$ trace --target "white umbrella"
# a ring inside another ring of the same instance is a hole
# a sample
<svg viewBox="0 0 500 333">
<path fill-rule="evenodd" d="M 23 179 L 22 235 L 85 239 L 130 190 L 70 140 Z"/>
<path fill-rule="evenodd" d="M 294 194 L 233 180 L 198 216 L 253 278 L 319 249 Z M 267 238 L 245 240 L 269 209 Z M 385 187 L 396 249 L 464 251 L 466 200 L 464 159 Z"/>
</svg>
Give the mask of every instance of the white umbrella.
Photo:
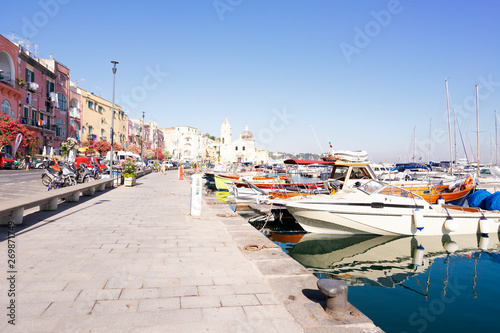
<svg viewBox="0 0 500 333">
<path fill-rule="evenodd" d="M 72 163 L 74 163 L 75 159 L 75 152 L 72 148 L 72 151 L 71 149 L 68 155 L 68 161 Z"/>
<path fill-rule="evenodd" d="M 54 154 L 54 148 L 52 147 L 50 147 L 50 157 L 53 158 Z"/>
<path fill-rule="evenodd" d="M 46 146 L 43 147 L 43 151 L 42 155 L 45 156 L 47 155 Z"/>
</svg>

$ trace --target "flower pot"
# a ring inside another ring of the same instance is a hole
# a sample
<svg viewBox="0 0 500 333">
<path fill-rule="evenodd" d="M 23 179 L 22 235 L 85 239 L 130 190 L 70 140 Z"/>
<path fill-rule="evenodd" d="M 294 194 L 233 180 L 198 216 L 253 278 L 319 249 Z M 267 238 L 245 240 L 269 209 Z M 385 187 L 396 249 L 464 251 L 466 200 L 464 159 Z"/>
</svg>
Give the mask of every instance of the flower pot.
<svg viewBox="0 0 500 333">
<path fill-rule="evenodd" d="M 136 185 L 136 177 L 124 177 L 124 185 L 126 186 L 130 186 L 128 187 Z"/>
</svg>

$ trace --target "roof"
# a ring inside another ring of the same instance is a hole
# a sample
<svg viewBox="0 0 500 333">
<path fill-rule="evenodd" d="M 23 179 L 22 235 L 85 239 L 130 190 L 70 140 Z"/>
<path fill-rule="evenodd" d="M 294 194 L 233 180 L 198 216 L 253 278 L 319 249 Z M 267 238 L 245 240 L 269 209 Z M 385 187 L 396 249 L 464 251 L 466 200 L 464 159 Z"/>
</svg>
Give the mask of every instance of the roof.
<svg viewBox="0 0 500 333">
<path fill-rule="evenodd" d="M 288 159 L 284 161 L 284 164 L 298 164 L 302 165 L 319 164 L 323 164 L 332 165 L 335 163 L 331 161 L 321 161 L 303 160 L 292 159 Z"/>
<path fill-rule="evenodd" d="M 335 165 L 369 165 L 370 163 L 371 162 L 363 161 L 346 161 L 342 160 L 330 161 L 316 161 L 304 160 L 288 159 L 284 161 L 284 164 L 292 164 L 309 165 L 314 164 Z"/>
</svg>

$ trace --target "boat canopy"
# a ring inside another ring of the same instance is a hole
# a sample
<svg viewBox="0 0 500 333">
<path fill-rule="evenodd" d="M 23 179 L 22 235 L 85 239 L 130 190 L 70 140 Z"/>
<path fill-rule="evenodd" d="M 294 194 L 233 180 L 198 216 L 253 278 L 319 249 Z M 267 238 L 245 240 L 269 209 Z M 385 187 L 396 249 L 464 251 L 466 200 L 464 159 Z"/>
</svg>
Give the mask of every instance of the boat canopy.
<svg viewBox="0 0 500 333">
<path fill-rule="evenodd" d="M 284 164 L 290 164 L 307 165 L 316 164 L 331 165 L 336 164 L 332 161 L 320 161 L 304 160 L 292 159 L 288 159 L 284 161 Z"/>
</svg>

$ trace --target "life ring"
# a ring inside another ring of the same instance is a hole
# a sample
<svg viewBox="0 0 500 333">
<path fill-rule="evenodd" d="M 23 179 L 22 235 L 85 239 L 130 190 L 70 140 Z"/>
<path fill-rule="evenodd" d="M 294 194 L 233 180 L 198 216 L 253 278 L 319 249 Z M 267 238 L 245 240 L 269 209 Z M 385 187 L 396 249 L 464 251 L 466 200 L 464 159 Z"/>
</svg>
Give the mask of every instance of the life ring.
<svg viewBox="0 0 500 333">
<path fill-rule="evenodd" d="M 457 171 L 458 173 L 462 173 L 463 171 L 463 169 L 458 169 Z"/>
</svg>

